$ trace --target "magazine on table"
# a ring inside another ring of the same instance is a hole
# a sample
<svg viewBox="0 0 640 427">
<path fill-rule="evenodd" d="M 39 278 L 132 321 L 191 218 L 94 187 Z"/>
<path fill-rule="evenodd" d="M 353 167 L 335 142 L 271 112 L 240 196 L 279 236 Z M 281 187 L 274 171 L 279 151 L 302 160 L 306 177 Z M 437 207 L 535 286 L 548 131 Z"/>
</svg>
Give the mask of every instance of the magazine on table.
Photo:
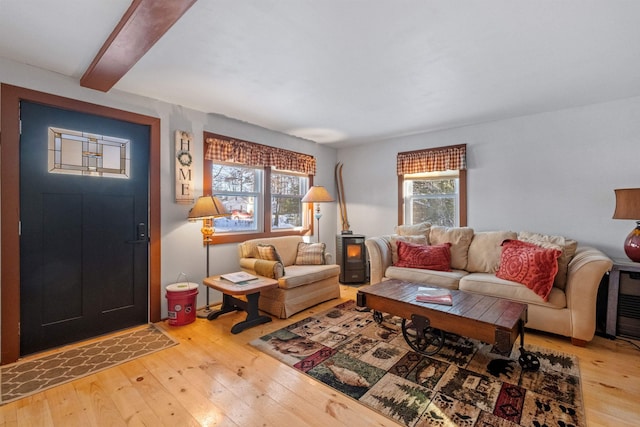
<svg viewBox="0 0 640 427">
<path fill-rule="evenodd" d="M 419 287 L 416 296 L 416 301 L 423 302 L 433 303 L 445 305 L 452 305 L 452 296 L 450 290 L 445 288 L 431 287 Z"/>
<path fill-rule="evenodd" d="M 224 274 L 223 273 L 220 277 L 223 279 L 236 284 L 252 281 L 258 279 L 258 277 L 243 271 L 238 271 L 240 272 L 236 272 Z"/>
</svg>

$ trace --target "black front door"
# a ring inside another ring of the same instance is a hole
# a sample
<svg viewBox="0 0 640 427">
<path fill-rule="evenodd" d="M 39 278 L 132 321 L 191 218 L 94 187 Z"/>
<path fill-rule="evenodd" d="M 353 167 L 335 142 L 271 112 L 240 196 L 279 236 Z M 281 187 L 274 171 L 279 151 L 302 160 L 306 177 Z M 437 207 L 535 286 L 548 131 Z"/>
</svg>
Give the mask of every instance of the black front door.
<svg viewBox="0 0 640 427">
<path fill-rule="evenodd" d="M 24 355 L 146 322 L 148 318 L 148 246 L 149 126 L 141 125 L 23 101 L 21 105 L 20 178 L 20 354 Z"/>
</svg>

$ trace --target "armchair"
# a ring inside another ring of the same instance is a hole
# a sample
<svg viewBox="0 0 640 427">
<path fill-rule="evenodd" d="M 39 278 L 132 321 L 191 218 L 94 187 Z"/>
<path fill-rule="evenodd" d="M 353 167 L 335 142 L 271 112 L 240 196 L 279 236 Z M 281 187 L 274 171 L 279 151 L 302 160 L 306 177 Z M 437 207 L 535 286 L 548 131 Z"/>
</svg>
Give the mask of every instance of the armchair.
<svg viewBox="0 0 640 427">
<path fill-rule="evenodd" d="M 285 236 L 248 240 L 238 245 L 239 260 L 241 269 L 252 274 L 270 277 L 278 280 L 278 287 L 261 292 L 259 303 L 259 309 L 280 318 L 287 318 L 296 313 L 312 306 L 328 300 L 340 297 L 339 279 L 340 267 L 333 263 L 332 255 L 322 251 L 321 258 L 316 257 L 313 252 L 304 252 L 308 249 L 317 251 L 319 244 L 309 244 L 304 242 L 301 236 Z M 270 246 L 275 247 L 276 258 L 263 256 L 259 247 L 266 248 Z"/>
</svg>

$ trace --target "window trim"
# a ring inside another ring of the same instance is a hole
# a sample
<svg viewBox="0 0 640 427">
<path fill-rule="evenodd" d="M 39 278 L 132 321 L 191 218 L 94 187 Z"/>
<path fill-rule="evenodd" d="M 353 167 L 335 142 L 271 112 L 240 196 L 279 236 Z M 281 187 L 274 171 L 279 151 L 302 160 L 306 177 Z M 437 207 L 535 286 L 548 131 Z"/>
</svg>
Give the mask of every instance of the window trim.
<svg viewBox="0 0 640 427">
<path fill-rule="evenodd" d="M 466 180 L 466 169 L 458 170 L 458 193 L 459 213 L 458 211 L 459 219 L 459 226 L 463 227 L 467 226 L 467 197 L 466 193 L 467 189 Z M 404 175 L 398 175 L 398 225 L 404 225 L 405 209 L 404 185 L 405 183 Z"/>
<path fill-rule="evenodd" d="M 467 226 L 467 174 L 466 165 L 463 164 L 462 168 L 458 169 L 459 177 L 459 226 L 463 227 Z M 398 174 L 397 193 L 397 204 L 398 208 L 397 217 L 397 221 L 398 225 L 404 225 L 404 213 L 405 209 L 404 198 L 404 174 Z M 444 151 L 451 148 L 458 149 L 463 148 L 466 153 L 466 144 L 460 144 L 462 145 L 457 145 L 433 148 L 432 149 L 416 150 L 416 153 L 425 152 L 423 153 Z M 398 153 L 402 155 L 406 153 Z M 427 173 L 431 171 L 423 171 Z"/>
<path fill-rule="evenodd" d="M 297 235 L 304 236 L 312 235 L 314 231 L 313 211 L 312 204 L 307 204 L 303 203 L 303 209 L 302 213 L 305 218 L 309 218 L 307 227 L 297 230 L 272 230 L 271 219 L 271 178 L 272 166 L 263 166 L 264 180 L 263 184 L 262 197 L 263 212 L 262 218 L 263 232 L 214 233 L 211 244 L 239 243 L 250 239 Z M 226 136 L 220 135 L 205 131 L 203 137 L 203 195 L 210 195 L 212 187 L 212 179 L 211 172 L 214 161 L 206 158 L 208 148 L 206 140 L 209 137 L 231 140 L 234 140 Z M 313 175 L 307 175 L 310 188 L 313 184 Z M 246 165 L 257 168 L 261 166 L 256 166 Z"/>
</svg>

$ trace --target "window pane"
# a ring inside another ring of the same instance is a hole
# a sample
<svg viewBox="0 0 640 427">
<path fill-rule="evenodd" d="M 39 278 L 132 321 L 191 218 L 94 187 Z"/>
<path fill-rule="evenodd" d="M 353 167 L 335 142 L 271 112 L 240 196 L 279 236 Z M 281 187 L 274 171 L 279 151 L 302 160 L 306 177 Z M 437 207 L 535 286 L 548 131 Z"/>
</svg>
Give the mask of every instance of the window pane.
<svg viewBox="0 0 640 427">
<path fill-rule="evenodd" d="M 274 195 L 302 196 L 302 181 L 306 182 L 306 178 L 300 176 L 281 173 L 273 171 L 271 179 L 271 193 Z"/>
<path fill-rule="evenodd" d="M 405 223 L 410 224 L 414 224 L 422 222 L 428 222 L 434 225 L 438 225 L 450 227 L 459 226 L 459 220 L 458 216 L 459 208 L 458 177 L 449 177 L 420 178 L 406 179 L 404 188 L 405 209 Z"/>
<path fill-rule="evenodd" d="M 272 229 L 289 229 L 303 226 L 303 206 L 301 200 L 308 187 L 308 178 L 302 176 L 282 173 L 273 171 L 271 178 L 271 187 Z"/>
<path fill-rule="evenodd" d="M 259 192 L 259 178 L 263 170 L 259 169 L 237 166 L 233 166 L 217 164 L 212 164 L 212 184 L 214 193 L 223 192 Z"/>
<path fill-rule="evenodd" d="M 412 185 L 412 194 L 416 195 L 423 194 L 456 194 L 456 178 L 448 178 L 446 179 L 415 180 L 409 181 Z"/>
<path fill-rule="evenodd" d="M 258 219 L 262 210 L 260 193 L 263 171 L 261 169 L 232 165 L 212 164 L 212 193 L 222 201 L 230 216 L 214 219 L 215 232 L 251 232 L 261 231 L 262 227 Z"/>
<path fill-rule="evenodd" d="M 456 226 L 456 204 L 454 198 L 425 198 L 413 199 L 412 197 L 411 206 L 412 223 L 428 222 L 434 225 L 438 225 L 452 227 Z"/>
<path fill-rule="evenodd" d="M 256 220 L 256 197 L 217 195 L 217 196 L 225 206 L 227 210 L 231 215 L 227 217 L 214 218 L 215 232 L 233 232 L 258 231 L 258 223 Z"/>
</svg>

